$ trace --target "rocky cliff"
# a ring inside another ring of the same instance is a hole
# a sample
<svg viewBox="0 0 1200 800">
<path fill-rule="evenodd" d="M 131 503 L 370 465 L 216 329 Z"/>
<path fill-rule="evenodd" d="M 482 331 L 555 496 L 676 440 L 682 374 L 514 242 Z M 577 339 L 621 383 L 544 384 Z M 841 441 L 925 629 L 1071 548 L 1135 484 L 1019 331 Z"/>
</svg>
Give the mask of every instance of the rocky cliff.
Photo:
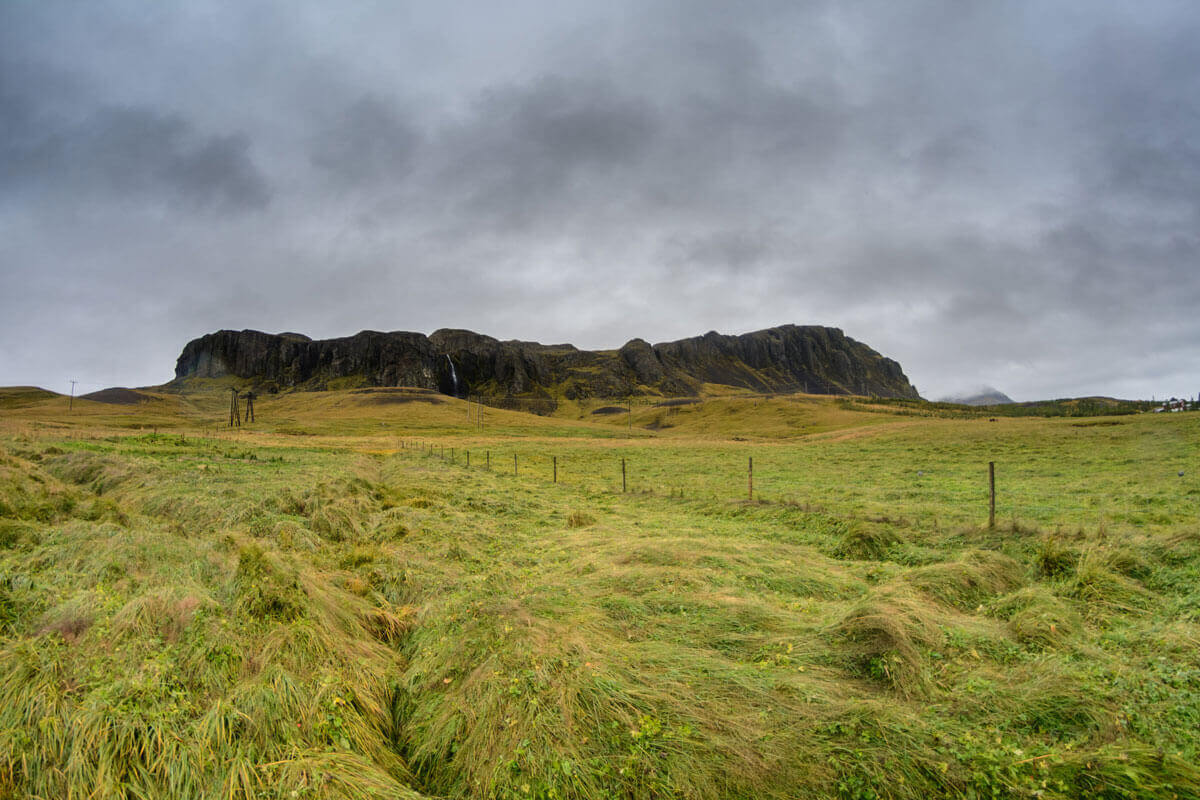
<svg viewBox="0 0 1200 800">
<path fill-rule="evenodd" d="M 176 380 L 233 376 L 251 381 L 264 390 L 346 388 L 364 386 L 415 386 L 459 396 L 481 394 L 496 397 L 618 397 L 631 393 L 655 393 L 670 397 L 700 394 L 708 383 L 768 392 L 805 392 L 827 394 L 859 394 L 911 398 L 919 396 L 898 364 L 834 328 L 786 325 L 734 337 L 711 332 L 702 336 L 653 345 L 635 338 L 616 351 L 582 351 L 569 344 L 555 345 L 501 340 L 464 330 L 440 330 L 427 337 L 418 333 L 364 331 L 350 337 L 316 341 L 296 333 L 270 334 L 251 330 L 214 332 L 187 343 L 177 362 Z"/>
</svg>

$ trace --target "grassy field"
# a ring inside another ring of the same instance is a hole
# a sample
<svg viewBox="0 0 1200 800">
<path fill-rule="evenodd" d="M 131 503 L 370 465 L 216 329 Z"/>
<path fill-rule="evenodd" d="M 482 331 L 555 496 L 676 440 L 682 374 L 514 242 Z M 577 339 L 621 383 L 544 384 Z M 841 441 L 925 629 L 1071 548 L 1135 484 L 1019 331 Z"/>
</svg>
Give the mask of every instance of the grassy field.
<svg viewBox="0 0 1200 800">
<path fill-rule="evenodd" d="M 0 390 L 0 797 L 73 798 L 1077 798 L 1200 798 L 1200 413 L 1064 418 L 962 418 L 828 398 L 731 396 L 664 408 L 647 400 L 620 414 L 575 405 L 550 418 L 485 408 L 417 390 L 349 391 L 261 397 L 255 423 L 229 433 L 227 396 L 217 382 L 182 395 L 151 392 L 132 406 L 75 401 L 30 390 Z M 987 527 L 987 462 L 997 464 L 997 526 Z"/>
</svg>

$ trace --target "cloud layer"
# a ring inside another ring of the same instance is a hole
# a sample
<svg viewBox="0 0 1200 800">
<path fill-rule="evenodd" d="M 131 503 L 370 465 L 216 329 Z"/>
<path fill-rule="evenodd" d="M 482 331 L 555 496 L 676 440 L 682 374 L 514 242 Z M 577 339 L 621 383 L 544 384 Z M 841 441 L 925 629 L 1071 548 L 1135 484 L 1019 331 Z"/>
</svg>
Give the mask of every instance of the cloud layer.
<svg viewBox="0 0 1200 800">
<path fill-rule="evenodd" d="M 36 383 L 52 387 L 160 383 L 187 339 L 226 326 L 344 336 L 364 328 L 426 331 L 454 325 L 508 337 L 612 348 L 635 336 L 657 341 L 717 330 L 733 333 L 789 322 L 835 325 L 899 361 L 926 397 L 988 382 L 1019 399 L 1099 393 L 1132 396 L 1195 393 L 1200 372 L 1200 135 L 1200 14 L 1191 3 L 805 3 L 520 3 L 435 10 L 430 4 L 202 3 L 180 6 L 114 1 L 0 4 L 0 351 L 0 384 Z"/>
</svg>

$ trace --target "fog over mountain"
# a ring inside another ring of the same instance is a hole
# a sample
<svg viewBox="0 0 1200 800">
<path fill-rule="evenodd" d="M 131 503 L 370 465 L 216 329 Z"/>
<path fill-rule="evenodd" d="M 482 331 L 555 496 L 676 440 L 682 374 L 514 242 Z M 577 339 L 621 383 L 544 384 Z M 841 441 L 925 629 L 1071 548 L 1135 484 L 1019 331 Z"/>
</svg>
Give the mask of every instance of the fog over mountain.
<svg viewBox="0 0 1200 800">
<path fill-rule="evenodd" d="M 984 385 L 968 391 L 955 393 L 939 398 L 938 401 L 975 406 L 1005 404 L 1015 402 L 1008 395 L 993 387 Z"/>
<path fill-rule="evenodd" d="M 60 391 L 165 382 L 183 343 L 214 329 L 300 330 L 321 339 L 364 330 L 482 329 L 499 337 L 614 349 L 633 337 L 664 342 L 712 329 L 733 335 L 787 323 L 835 326 L 898 362 L 927 398 L 988 381 L 1019 397 L 1193 395 L 1200 370 L 1200 25 L 1200 7 L 1188 2 L 767 2 L 633 2 L 397 3 L 63 1 L 0 3 L 0 384 L 38 384 Z"/>
</svg>

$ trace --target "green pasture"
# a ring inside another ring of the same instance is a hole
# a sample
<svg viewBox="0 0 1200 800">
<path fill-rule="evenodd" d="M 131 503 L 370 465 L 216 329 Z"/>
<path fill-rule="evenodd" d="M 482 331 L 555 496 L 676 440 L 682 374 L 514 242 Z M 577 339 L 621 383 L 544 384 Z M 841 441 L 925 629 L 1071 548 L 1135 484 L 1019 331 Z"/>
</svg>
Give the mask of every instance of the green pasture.
<svg viewBox="0 0 1200 800">
<path fill-rule="evenodd" d="M 217 390 L 191 398 L 157 396 L 140 407 L 76 406 L 24 394 L 0 416 L 0 797 L 167 798 L 1187 798 L 1200 796 L 1200 417 L 1191 414 L 1079 418 L 953 419 L 857 410 L 819 399 L 721 398 L 672 411 L 645 402 L 630 415 L 537 417 L 485 408 L 482 426 L 462 402 L 368 401 L 352 392 L 283 396 L 255 404 L 262 420 L 233 433 L 222 428 Z M 987 527 L 987 462 L 997 463 L 997 526 Z M 754 498 L 748 498 L 748 459 L 754 458 Z"/>
<path fill-rule="evenodd" d="M 1143 416 L 1082 421 L 1036 420 L 902 422 L 787 439 L 745 441 L 636 437 L 602 442 L 540 439 L 477 438 L 467 434 L 403 438 L 401 455 L 414 458 L 433 456 L 462 468 L 482 469 L 486 463 L 499 474 L 515 475 L 532 485 L 554 482 L 588 491 L 645 492 L 705 500 L 750 500 L 790 504 L 861 516 L 900 518 L 924 528 L 987 522 L 989 496 L 988 463 L 996 464 L 996 516 L 1001 522 L 1050 526 L 1132 526 L 1146 530 L 1170 529 L 1177 521 L 1200 513 L 1200 470 L 1195 457 L 1200 445 L 1197 428 L 1188 421 Z"/>
</svg>

